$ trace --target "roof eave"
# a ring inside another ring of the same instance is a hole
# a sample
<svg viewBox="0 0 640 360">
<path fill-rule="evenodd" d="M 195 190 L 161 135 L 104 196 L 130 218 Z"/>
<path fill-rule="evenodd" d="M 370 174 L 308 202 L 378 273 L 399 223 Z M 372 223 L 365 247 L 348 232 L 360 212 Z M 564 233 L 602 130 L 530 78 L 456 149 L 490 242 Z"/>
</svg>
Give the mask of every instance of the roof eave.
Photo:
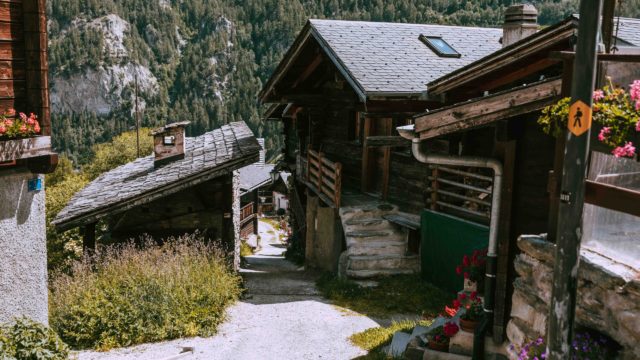
<svg viewBox="0 0 640 360">
<path fill-rule="evenodd" d="M 525 54 L 533 53 L 539 49 L 532 46 L 538 43 L 542 43 L 546 40 L 552 39 L 558 36 L 558 41 L 566 39 L 565 33 L 571 31 L 575 31 L 577 19 L 575 16 L 569 16 L 568 18 L 554 25 L 544 29 L 533 35 L 508 46 L 484 57 L 461 68 L 443 76 L 427 84 L 428 92 L 430 96 L 437 96 L 449 91 L 452 87 L 470 82 L 483 75 L 496 70 L 486 65 L 521 52 Z M 458 81 L 462 81 L 459 84 L 455 85 Z"/>
</svg>

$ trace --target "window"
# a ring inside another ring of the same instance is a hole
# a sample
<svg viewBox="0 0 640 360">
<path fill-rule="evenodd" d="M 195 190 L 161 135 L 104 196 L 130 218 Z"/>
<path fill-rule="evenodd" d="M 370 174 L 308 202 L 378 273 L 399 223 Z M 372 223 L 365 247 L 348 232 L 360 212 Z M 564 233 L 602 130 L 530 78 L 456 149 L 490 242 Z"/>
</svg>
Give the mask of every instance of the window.
<svg viewBox="0 0 640 360">
<path fill-rule="evenodd" d="M 460 58 L 461 54 L 456 51 L 453 47 L 440 37 L 420 35 L 419 39 L 429 47 L 433 51 L 440 57 L 447 57 Z"/>
</svg>

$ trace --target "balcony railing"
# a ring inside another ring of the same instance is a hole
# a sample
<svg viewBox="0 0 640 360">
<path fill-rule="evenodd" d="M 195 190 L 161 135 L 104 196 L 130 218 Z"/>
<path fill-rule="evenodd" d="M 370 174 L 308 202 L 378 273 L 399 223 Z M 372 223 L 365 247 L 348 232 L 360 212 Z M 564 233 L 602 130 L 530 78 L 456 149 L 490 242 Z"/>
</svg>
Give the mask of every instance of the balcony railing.
<svg viewBox="0 0 640 360">
<path fill-rule="evenodd" d="M 340 208 L 341 198 L 342 164 L 330 161 L 323 154 L 312 150 L 308 150 L 306 174 L 305 179 L 308 187 L 312 189 L 320 198 L 328 204 L 337 208 Z"/>
<path fill-rule="evenodd" d="M 240 215 L 240 217 L 241 223 L 254 217 L 255 215 L 254 207 L 254 203 L 250 203 L 241 208 Z"/>
</svg>

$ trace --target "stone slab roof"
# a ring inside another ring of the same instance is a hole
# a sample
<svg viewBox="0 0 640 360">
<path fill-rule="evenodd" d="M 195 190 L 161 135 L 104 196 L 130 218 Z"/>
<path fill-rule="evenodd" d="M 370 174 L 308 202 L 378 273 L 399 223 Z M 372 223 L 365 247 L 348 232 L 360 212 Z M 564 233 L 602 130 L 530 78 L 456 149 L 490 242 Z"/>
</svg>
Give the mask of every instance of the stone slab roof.
<svg viewBox="0 0 640 360">
<path fill-rule="evenodd" d="M 271 176 L 271 172 L 276 166 L 272 164 L 265 164 L 257 163 L 242 168 L 238 170 L 240 178 L 240 187 L 242 195 L 272 182 Z"/>
<path fill-rule="evenodd" d="M 628 18 L 620 17 L 620 25 L 617 36 L 619 38 L 636 46 L 640 46 L 640 19 Z M 614 21 L 614 32 L 615 30 L 615 25 L 617 25 L 617 17 Z"/>
<path fill-rule="evenodd" d="M 244 122 L 234 122 L 198 137 L 186 139 L 184 159 L 175 161 L 155 169 L 153 155 L 138 159 L 103 174 L 74 196 L 66 207 L 58 214 L 52 223 L 62 230 L 92 222 L 106 216 L 112 215 L 157 199 L 231 172 L 258 160 L 260 147 L 253 134 Z"/>
<path fill-rule="evenodd" d="M 335 61 L 339 62 L 366 95 L 393 93 L 420 93 L 426 90 L 426 84 L 433 80 L 502 48 L 500 42 L 503 29 L 455 26 L 355 21 L 323 20 L 311 19 L 310 24 L 326 45 L 327 49 L 335 55 Z M 441 37 L 461 54 L 460 58 L 440 57 L 419 39 L 420 35 Z"/>
</svg>

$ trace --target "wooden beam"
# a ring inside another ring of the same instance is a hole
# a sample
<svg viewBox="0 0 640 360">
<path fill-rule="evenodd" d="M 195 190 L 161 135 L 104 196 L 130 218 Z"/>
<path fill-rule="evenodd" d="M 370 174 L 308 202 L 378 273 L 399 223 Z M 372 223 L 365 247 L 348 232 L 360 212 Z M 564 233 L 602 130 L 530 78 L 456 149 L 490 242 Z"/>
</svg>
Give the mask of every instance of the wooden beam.
<svg viewBox="0 0 640 360">
<path fill-rule="evenodd" d="M 293 83 L 291 87 L 291 88 L 295 88 L 301 83 L 307 79 L 318 67 L 322 62 L 323 58 L 321 53 L 318 53 L 308 66 L 306 68 L 297 78 Z"/>
<path fill-rule="evenodd" d="M 538 110 L 552 103 L 558 99 L 561 91 L 562 79 L 554 79 L 514 89 L 449 107 L 441 110 L 424 114 L 415 118 L 415 127 L 422 140 L 452 133 L 488 124 L 498 120 L 504 119 Z"/>
<path fill-rule="evenodd" d="M 617 186 L 586 180 L 585 197 L 585 202 L 596 206 L 640 217 L 640 191 L 623 188 Z"/>
<path fill-rule="evenodd" d="M 557 62 L 553 60 L 547 58 L 543 58 L 535 62 L 530 63 L 502 77 L 497 75 L 493 80 L 481 83 L 482 90 L 489 91 L 504 85 L 508 84 L 544 69 L 553 65 Z"/>
<path fill-rule="evenodd" d="M 410 147 L 412 142 L 400 136 L 370 136 L 365 138 L 364 147 Z"/>
<path fill-rule="evenodd" d="M 615 12 L 616 0 L 605 0 L 603 5 L 602 26 L 602 39 L 605 45 L 605 52 L 610 54 L 612 47 L 614 34 L 614 22 Z"/>
<path fill-rule="evenodd" d="M 634 63 L 640 62 L 640 50 L 637 52 L 633 52 L 609 54 L 601 53 L 597 54 L 597 60 L 600 61 L 621 62 L 625 62 Z M 558 61 L 570 60 L 571 62 L 575 57 L 575 52 L 567 51 L 561 51 L 557 52 L 550 52 L 550 59 Z"/>
</svg>

